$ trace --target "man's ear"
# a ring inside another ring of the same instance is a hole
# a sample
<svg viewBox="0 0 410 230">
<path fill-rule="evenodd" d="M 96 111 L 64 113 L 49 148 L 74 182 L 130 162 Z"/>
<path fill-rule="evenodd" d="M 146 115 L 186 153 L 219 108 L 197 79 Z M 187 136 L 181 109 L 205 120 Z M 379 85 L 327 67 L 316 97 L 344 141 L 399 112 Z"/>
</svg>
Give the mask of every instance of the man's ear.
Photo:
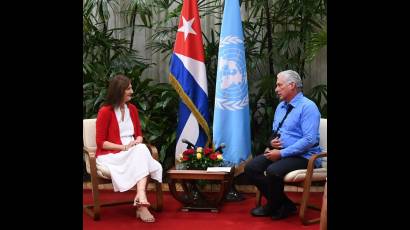
<svg viewBox="0 0 410 230">
<path fill-rule="evenodd" d="M 288 85 L 290 85 L 292 89 L 296 89 L 297 87 L 295 82 L 290 82 L 290 84 Z"/>
</svg>

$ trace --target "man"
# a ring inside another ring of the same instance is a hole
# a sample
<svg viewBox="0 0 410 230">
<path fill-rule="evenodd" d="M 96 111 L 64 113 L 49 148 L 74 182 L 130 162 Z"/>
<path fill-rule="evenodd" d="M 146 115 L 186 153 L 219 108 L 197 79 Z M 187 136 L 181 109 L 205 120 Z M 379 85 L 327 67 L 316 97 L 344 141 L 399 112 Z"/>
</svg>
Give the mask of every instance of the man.
<svg viewBox="0 0 410 230">
<path fill-rule="evenodd" d="M 284 188 L 283 179 L 286 174 L 294 170 L 307 168 L 308 160 L 313 154 L 321 152 L 319 145 L 319 127 L 321 115 L 315 103 L 304 96 L 302 92 L 302 82 L 298 73 L 291 70 L 286 70 L 278 74 L 275 91 L 281 101 L 276 109 L 274 117 L 272 135 L 269 142 L 269 146 L 264 153 L 257 156 L 245 166 L 245 174 L 253 184 L 257 186 L 261 193 L 267 200 L 267 205 L 254 208 L 250 213 L 254 216 L 269 216 L 274 220 L 286 218 L 289 215 L 296 212 L 296 207 L 284 192 Z M 315 163 L 316 168 L 322 165 L 319 158 Z"/>
</svg>

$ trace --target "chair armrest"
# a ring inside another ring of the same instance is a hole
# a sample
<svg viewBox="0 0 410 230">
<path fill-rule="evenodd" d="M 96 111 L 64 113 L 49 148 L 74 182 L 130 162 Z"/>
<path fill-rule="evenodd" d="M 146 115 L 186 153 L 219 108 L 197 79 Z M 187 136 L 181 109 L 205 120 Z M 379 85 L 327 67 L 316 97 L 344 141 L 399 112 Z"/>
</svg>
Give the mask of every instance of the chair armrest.
<svg viewBox="0 0 410 230">
<path fill-rule="evenodd" d="M 316 159 L 320 158 L 327 157 L 327 152 L 322 152 L 318 154 L 314 154 L 309 160 L 309 161 L 313 161 L 313 163 Z"/>
<path fill-rule="evenodd" d="M 91 178 L 92 180 L 96 180 L 97 178 L 97 173 L 96 160 L 96 156 L 95 151 L 92 151 L 92 149 L 85 147 L 82 149 L 85 151 L 82 151 L 86 154 L 86 158 L 87 156 L 89 160 L 90 172 Z"/>
<path fill-rule="evenodd" d="M 327 152 L 321 152 L 321 153 L 313 155 L 309 160 L 306 173 L 306 180 L 310 183 L 313 173 L 314 167 L 315 166 L 314 163 L 316 159 L 320 158 L 327 157 Z"/>
<path fill-rule="evenodd" d="M 95 156 L 95 149 L 93 148 L 88 148 L 84 146 L 83 148 L 83 152 L 89 157 L 93 156 L 94 158 Z"/>
<path fill-rule="evenodd" d="M 327 152 L 322 152 L 318 154 L 314 154 L 309 160 L 307 170 L 308 175 L 310 170 L 312 173 L 314 168 L 314 163 L 316 159 L 320 158 L 327 157 Z"/>
<path fill-rule="evenodd" d="M 150 151 L 152 156 L 155 160 L 159 161 L 159 155 L 158 150 L 154 145 L 148 144 L 146 143 L 147 146 Z"/>
</svg>

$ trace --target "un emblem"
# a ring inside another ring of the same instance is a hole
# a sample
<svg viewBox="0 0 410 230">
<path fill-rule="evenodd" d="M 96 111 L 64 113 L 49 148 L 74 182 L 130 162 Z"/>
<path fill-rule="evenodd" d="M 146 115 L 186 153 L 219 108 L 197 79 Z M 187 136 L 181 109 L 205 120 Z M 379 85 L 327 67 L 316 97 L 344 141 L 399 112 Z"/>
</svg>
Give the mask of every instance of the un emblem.
<svg viewBox="0 0 410 230">
<path fill-rule="evenodd" d="M 215 106 L 220 109 L 239 110 L 248 105 L 249 101 L 248 96 L 248 91 L 245 56 L 243 42 L 240 38 L 232 36 L 227 36 L 221 40 L 219 51 L 218 67 L 217 74 L 216 91 Z"/>
</svg>

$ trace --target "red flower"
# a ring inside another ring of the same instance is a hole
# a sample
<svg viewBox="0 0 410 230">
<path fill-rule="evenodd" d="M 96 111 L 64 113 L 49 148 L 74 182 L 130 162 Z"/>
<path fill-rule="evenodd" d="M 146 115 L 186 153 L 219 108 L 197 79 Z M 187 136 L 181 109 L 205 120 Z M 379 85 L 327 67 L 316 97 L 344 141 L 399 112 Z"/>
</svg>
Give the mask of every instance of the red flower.
<svg viewBox="0 0 410 230">
<path fill-rule="evenodd" d="M 216 160 L 217 158 L 217 154 L 213 153 L 209 155 L 209 158 L 212 160 Z"/>
<path fill-rule="evenodd" d="M 213 149 L 211 148 L 205 148 L 204 153 L 206 155 L 207 155 L 213 152 Z"/>
<path fill-rule="evenodd" d="M 189 157 L 185 155 L 182 157 L 183 162 L 184 161 L 188 161 L 189 159 Z"/>
<path fill-rule="evenodd" d="M 213 148 L 205 147 L 195 147 L 197 148 L 192 148 L 184 150 L 178 157 L 178 161 L 182 163 L 184 169 L 191 169 L 198 170 L 196 169 L 206 170 L 207 167 L 213 167 L 221 165 L 223 161 L 222 153 L 220 151 L 216 152 L 215 153 Z"/>
<path fill-rule="evenodd" d="M 184 157 L 186 155 L 190 155 L 194 153 L 196 151 L 193 149 L 188 149 L 183 152 Z"/>
</svg>

